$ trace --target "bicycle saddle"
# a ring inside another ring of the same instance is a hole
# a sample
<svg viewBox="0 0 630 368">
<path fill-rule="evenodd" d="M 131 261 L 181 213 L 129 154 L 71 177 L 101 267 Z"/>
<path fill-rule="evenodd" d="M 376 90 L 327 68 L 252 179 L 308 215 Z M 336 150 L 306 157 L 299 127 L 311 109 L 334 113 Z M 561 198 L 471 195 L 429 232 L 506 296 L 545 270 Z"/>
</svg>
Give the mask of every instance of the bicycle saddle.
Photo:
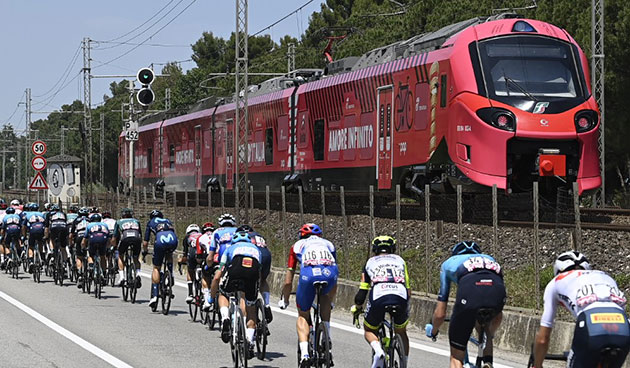
<svg viewBox="0 0 630 368">
<path fill-rule="evenodd" d="M 313 282 L 313 284 L 314 287 L 319 287 L 323 288 L 327 286 L 328 285 L 328 281 L 317 281 Z"/>
<path fill-rule="evenodd" d="M 479 308 L 477 312 L 477 316 L 476 318 L 478 323 L 482 325 L 483 325 L 491 321 L 499 312 L 496 310 L 492 308 Z"/>
<path fill-rule="evenodd" d="M 399 305 L 387 305 L 389 306 L 385 306 L 384 309 L 386 313 L 396 313 L 400 307 Z"/>
</svg>

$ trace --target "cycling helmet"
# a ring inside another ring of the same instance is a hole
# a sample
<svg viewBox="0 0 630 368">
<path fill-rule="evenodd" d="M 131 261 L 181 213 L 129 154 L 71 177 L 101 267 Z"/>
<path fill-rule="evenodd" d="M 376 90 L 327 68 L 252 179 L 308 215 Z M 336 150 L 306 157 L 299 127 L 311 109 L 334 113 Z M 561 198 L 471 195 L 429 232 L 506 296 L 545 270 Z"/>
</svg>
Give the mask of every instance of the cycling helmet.
<svg viewBox="0 0 630 368">
<path fill-rule="evenodd" d="M 232 237 L 231 244 L 234 244 L 240 242 L 244 242 L 251 243 L 251 239 L 250 234 L 244 231 L 238 231 L 234 233 Z"/>
<path fill-rule="evenodd" d="M 79 211 L 79 207 L 75 205 L 73 205 L 69 207 L 68 211 L 71 213 L 78 213 Z"/>
<path fill-rule="evenodd" d="M 453 256 L 457 255 L 468 254 L 481 254 L 481 250 L 479 245 L 476 242 L 472 241 L 464 241 L 457 243 L 452 249 L 452 254 Z"/>
<path fill-rule="evenodd" d="M 193 232 L 200 232 L 200 227 L 196 224 L 190 224 L 186 229 L 186 233 L 187 235 Z"/>
<path fill-rule="evenodd" d="M 578 268 L 586 270 L 592 269 L 586 257 L 581 253 L 577 251 L 568 251 L 559 255 L 555 261 L 553 267 L 554 272 L 554 276 L 560 273 Z"/>
<path fill-rule="evenodd" d="M 57 204 L 55 204 L 51 206 L 51 211 L 60 211 L 60 206 Z"/>
<path fill-rule="evenodd" d="M 94 213 L 89 216 L 89 221 L 92 222 L 100 222 L 102 219 L 101 215 L 97 213 Z"/>
<path fill-rule="evenodd" d="M 164 217 L 162 212 L 159 210 L 155 209 L 151 211 L 149 215 L 151 219 L 158 217 L 158 218 L 162 218 Z"/>
<path fill-rule="evenodd" d="M 0 209 L 7 209 L 8 206 L 6 202 L 2 202 L 4 203 L 0 203 Z"/>
<path fill-rule="evenodd" d="M 312 235 L 316 235 L 321 236 L 322 232 L 321 228 L 316 224 L 310 223 L 309 223 L 302 225 L 302 226 L 299 230 L 299 236 L 302 240 L 302 238 L 306 238 Z"/>
<path fill-rule="evenodd" d="M 87 207 L 81 207 L 78 212 L 79 215 L 82 216 L 88 216 L 89 214 L 89 209 L 88 211 Z"/>
<path fill-rule="evenodd" d="M 207 222 L 203 224 L 202 228 L 202 232 L 205 233 L 209 231 L 214 231 L 215 229 L 215 228 L 214 224 L 210 222 Z"/>
<path fill-rule="evenodd" d="M 49 211 L 51 207 L 51 203 L 47 202 L 44 205 L 44 207 L 45 211 Z"/>
<path fill-rule="evenodd" d="M 36 203 L 35 203 L 32 202 L 27 205 L 27 210 L 32 211 L 38 211 L 39 209 L 39 205 Z"/>
<path fill-rule="evenodd" d="M 105 218 L 111 218 L 111 212 L 107 211 L 105 211 L 102 213 L 102 217 Z"/>
<path fill-rule="evenodd" d="M 383 236 L 378 236 L 373 239 L 371 244 L 373 253 L 387 253 L 391 254 L 396 252 L 396 239 L 390 236 L 385 235 Z"/>
<path fill-rule="evenodd" d="M 230 214 L 226 213 L 225 213 L 218 218 L 218 222 L 219 226 L 224 227 L 232 226 L 232 227 L 236 225 L 236 220 L 234 216 Z"/>
<path fill-rule="evenodd" d="M 20 205 L 20 201 L 17 199 L 15 199 L 11 201 L 10 205 L 13 206 L 18 206 Z"/>
<path fill-rule="evenodd" d="M 130 208 L 123 208 L 121 211 L 121 218 L 133 218 L 133 216 L 134 214 L 132 209 Z"/>
<path fill-rule="evenodd" d="M 11 207 L 8 207 L 5 212 L 7 214 L 15 214 L 15 208 Z"/>
<path fill-rule="evenodd" d="M 236 231 L 238 232 L 240 231 L 249 232 L 253 232 L 254 230 L 251 226 L 247 225 L 242 225 L 238 227 Z"/>
<path fill-rule="evenodd" d="M 95 206 L 94 206 L 90 208 L 90 213 L 99 213 L 99 209 Z"/>
</svg>

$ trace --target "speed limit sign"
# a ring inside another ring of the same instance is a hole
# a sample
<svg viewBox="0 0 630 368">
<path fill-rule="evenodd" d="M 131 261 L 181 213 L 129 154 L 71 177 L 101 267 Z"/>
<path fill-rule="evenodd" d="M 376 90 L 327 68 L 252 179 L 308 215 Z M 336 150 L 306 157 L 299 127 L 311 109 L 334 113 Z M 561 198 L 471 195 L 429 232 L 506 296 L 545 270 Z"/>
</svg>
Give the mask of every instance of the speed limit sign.
<svg viewBox="0 0 630 368">
<path fill-rule="evenodd" d="M 32 148 L 32 153 L 37 156 L 39 156 L 44 155 L 47 150 L 47 148 L 46 144 L 42 141 L 38 140 L 39 141 L 34 141 L 31 148 Z"/>
</svg>

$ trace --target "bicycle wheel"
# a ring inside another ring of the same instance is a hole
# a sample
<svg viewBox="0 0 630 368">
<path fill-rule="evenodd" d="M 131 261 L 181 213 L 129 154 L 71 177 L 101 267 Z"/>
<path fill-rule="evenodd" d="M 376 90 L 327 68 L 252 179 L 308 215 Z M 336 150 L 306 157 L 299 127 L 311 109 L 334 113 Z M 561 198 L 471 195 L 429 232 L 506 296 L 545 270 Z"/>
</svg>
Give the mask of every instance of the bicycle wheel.
<svg viewBox="0 0 630 368">
<path fill-rule="evenodd" d="M 125 281 L 121 283 L 121 288 L 123 299 L 124 301 L 128 301 L 130 290 L 131 284 L 135 283 L 135 280 L 130 277 L 129 257 L 125 256 L 124 268 L 124 272 L 126 280 Z"/>
<path fill-rule="evenodd" d="M 127 276 L 132 278 L 128 279 L 127 283 L 129 286 L 129 294 L 130 300 L 132 304 L 135 303 L 137 294 L 138 287 L 137 280 L 138 276 L 137 271 L 135 268 L 135 266 L 131 260 L 130 263 L 130 269 Z"/>
<path fill-rule="evenodd" d="M 318 368 L 322 367 L 329 368 L 331 367 L 331 359 L 330 342 L 329 333 L 326 327 L 322 322 L 317 326 L 315 339 L 316 355 L 316 362 L 315 366 Z"/>
<path fill-rule="evenodd" d="M 40 254 L 38 249 L 36 249 L 34 253 L 33 266 L 33 278 L 35 283 L 40 283 L 41 279 L 41 271 L 40 267 L 41 263 L 41 259 Z"/>
<path fill-rule="evenodd" d="M 208 313 L 203 310 L 203 306 L 205 301 L 205 297 L 203 293 L 202 288 L 201 281 L 197 281 L 197 286 L 199 287 L 199 291 L 197 292 L 198 296 L 197 301 L 198 302 L 197 307 L 199 311 L 199 318 L 201 323 L 204 324 L 206 323 L 206 316 Z"/>
<path fill-rule="evenodd" d="M 100 259 L 96 259 L 98 260 L 95 260 L 94 269 L 94 275 L 93 279 L 94 283 L 94 294 L 95 298 L 100 299 L 101 299 L 102 286 L 102 282 L 103 274 L 100 263 Z"/>
<path fill-rule="evenodd" d="M 64 272 L 64 264 L 61 253 L 58 249 L 55 256 L 55 263 L 56 275 L 58 283 L 58 285 L 63 286 Z"/>
<path fill-rule="evenodd" d="M 235 368 L 247 368 L 247 355 L 248 349 L 246 335 L 242 312 L 241 313 L 240 307 L 236 306 L 234 316 L 236 323 L 236 333 L 234 334 L 235 344 L 236 359 L 235 360 Z"/>
<path fill-rule="evenodd" d="M 406 368 L 406 363 L 404 359 L 405 353 L 402 337 L 399 335 L 395 335 L 392 341 L 390 341 L 390 345 L 387 356 L 388 360 L 386 367 L 393 368 Z"/>
<path fill-rule="evenodd" d="M 19 258 L 16 251 L 15 247 L 13 247 L 12 258 L 12 277 L 18 280 L 20 261 L 19 263 Z"/>
<path fill-rule="evenodd" d="M 172 288 L 171 281 L 171 276 L 170 272 L 167 267 L 163 275 L 163 279 L 160 284 L 162 289 L 161 291 L 162 295 L 162 314 L 167 315 L 170 309 L 171 303 Z"/>
<path fill-rule="evenodd" d="M 196 320 L 197 312 L 199 308 L 199 299 L 198 286 L 198 282 L 195 280 L 193 283 L 193 288 L 194 288 L 193 292 L 194 294 L 192 302 L 188 303 L 189 310 L 189 314 L 191 318 L 191 322 L 195 322 Z"/>
<path fill-rule="evenodd" d="M 265 316 L 265 312 L 263 303 L 261 299 L 257 299 L 256 304 L 256 318 L 255 341 L 258 359 L 264 360 L 266 355 L 267 339 L 268 336 L 267 323 Z"/>
<path fill-rule="evenodd" d="M 26 273 L 28 272 L 28 248 L 27 241 L 25 241 L 25 246 L 24 244 L 23 250 L 21 254 L 21 260 L 23 272 Z"/>
<path fill-rule="evenodd" d="M 215 330 L 215 326 L 216 324 L 219 320 L 219 311 L 218 306 L 214 302 L 211 309 L 206 316 L 208 326 L 209 330 Z"/>
</svg>

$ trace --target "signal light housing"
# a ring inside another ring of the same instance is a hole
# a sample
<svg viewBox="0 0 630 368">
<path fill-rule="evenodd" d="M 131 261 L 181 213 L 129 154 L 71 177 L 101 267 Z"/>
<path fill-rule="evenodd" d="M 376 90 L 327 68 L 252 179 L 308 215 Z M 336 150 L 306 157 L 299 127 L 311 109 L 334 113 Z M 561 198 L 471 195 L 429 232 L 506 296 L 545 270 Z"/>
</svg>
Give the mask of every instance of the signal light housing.
<svg viewBox="0 0 630 368">
<path fill-rule="evenodd" d="M 587 132 L 593 129 L 597 126 L 599 119 L 597 112 L 593 110 L 582 110 L 577 112 L 574 119 L 576 131 L 578 133 L 582 133 Z"/>
<path fill-rule="evenodd" d="M 498 129 L 512 132 L 516 130 L 516 118 L 514 114 L 510 111 L 506 109 L 493 107 L 484 108 L 477 110 L 476 115 L 482 120 L 488 124 Z"/>
<path fill-rule="evenodd" d="M 139 104 L 144 107 L 148 106 L 153 103 L 155 99 L 155 95 L 150 86 L 155 79 L 155 75 L 152 69 L 148 68 L 143 68 L 138 71 L 137 76 L 137 81 L 142 84 L 142 88 L 137 92 L 136 98 Z"/>
</svg>

